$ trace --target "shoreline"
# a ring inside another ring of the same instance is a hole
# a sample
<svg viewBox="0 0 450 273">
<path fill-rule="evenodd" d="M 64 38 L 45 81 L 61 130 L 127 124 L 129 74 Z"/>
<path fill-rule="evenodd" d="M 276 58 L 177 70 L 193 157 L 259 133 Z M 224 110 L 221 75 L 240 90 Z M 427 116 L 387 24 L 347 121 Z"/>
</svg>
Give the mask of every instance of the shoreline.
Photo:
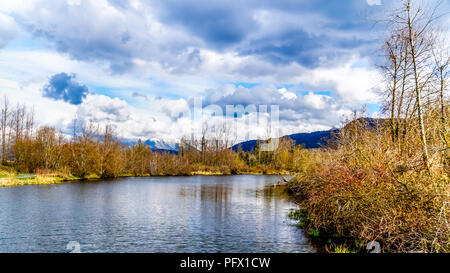
<svg viewBox="0 0 450 273">
<path fill-rule="evenodd" d="M 101 178 L 97 176 L 90 176 L 85 178 L 81 178 L 72 176 L 64 176 L 55 174 L 43 175 L 26 174 L 26 177 L 20 177 L 25 175 L 21 174 L 15 177 L 4 177 L 0 179 L 0 188 L 12 187 L 16 187 L 36 185 L 47 185 L 62 184 L 76 182 L 89 181 L 94 182 L 96 181 L 101 182 L 106 180 L 110 178 Z M 273 171 L 264 173 L 265 172 L 241 172 L 234 174 L 219 172 L 199 171 L 195 171 L 188 175 L 166 175 L 162 174 L 154 175 L 142 175 L 138 176 L 127 174 L 122 175 L 109 179 L 116 179 L 130 177 L 177 177 L 200 176 L 222 176 L 245 175 L 290 175 L 290 173 L 284 171 L 276 172 Z"/>
</svg>

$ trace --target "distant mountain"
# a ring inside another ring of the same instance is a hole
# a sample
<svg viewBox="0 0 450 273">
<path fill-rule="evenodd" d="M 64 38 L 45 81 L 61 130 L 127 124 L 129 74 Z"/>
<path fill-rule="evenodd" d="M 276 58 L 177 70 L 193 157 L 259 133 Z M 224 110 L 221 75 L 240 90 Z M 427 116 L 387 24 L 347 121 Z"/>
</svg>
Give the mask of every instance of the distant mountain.
<svg viewBox="0 0 450 273">
<path fill-rule="evenodd" d="M 333 129 L 326 131 L 319 131 L 308 133 L 301 133 L 289 135 L 282 137 L 283 138 L 287 137 L 291 139 L 295 142 L 295 145 L 301 145 L 307 149 L 313 149 L 322 147 L 326 145 L 328 139 L 332 139 L 333 135 L 338 133 L 340 129 Z M 384 124 L 389 120 L 384 119 L 364 118 L 360 118 L 346 125 L 347 126 L 356 122 L 364 122 L 367 129 L 368 128 L 375 129 Z M 236 151 L 240 148 L 245 152 L 251 152 L 255 149 L 256 145 L 256 140 L 251 140 L 236 144 L 231 148 Z"/>
<path fill-rule="evenodd" d="M 322 147 L 326 144 L 326 140 L 331 138 L 332 137 L 332 133 L 336 133 L 340 130 L 335 129 L 334 130 L 322 131 L 313 132 L 309 133 L 302 133 L 290 135 L 288 137 L 295 141 L 295 145 L 302 145 L 304 148 L 309 149 L 313 149 Z"/>
<path fill-rule="evenodd" d="M 142 142 L 146 145 L 150 147 L 153 152 L 167 152 L 173 154 L 177 154 L 178 152 L 178 143 L 174 141 L 167 141 L 155 138 L 151 138 L 144 141 Z M 130 146 L 134 145 L 139 141 L 135 140 L 123 140 L 122 143 Z"/>
<path fill-rule="evenodd" d="M 177 152 L 179 147 L 178 143 L 173 141 L 167 141 L 155 138 L 154 138 L 144 141 L 144 144 L 148 145 L 152 150 L 152 151 L 159 150 L 172 151 Z"/>
<path fill-rule="evenodd" d="M 309 133 L 303 133 L 288 135 L 283 137 L 287 137 L 293 140 L 295 145 L 302 145 L 304 148 L 309 149 L 319 148 L 325 145 L 326 140 L 330 138 L 333 132 L 337 132 L 339 130 L 329 130 L 327 131 L 321 131 Z M 236 144 L 231 148 L 236 151 L 240 148 L 245 152 L 249 151 L 249 152 L 253 151 L 256 146 L 256 140 L 251 140 Z"/>
</svg>

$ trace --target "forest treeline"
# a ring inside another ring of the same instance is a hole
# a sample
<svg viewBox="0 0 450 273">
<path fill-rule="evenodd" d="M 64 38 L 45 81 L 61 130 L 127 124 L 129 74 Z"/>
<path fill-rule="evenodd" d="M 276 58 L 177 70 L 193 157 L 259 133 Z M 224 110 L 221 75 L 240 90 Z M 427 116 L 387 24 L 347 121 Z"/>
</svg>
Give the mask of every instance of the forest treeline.
<svg viewBox="0 0 450 273">
<path fill-rule="evenodd" d="M 4 171 L 8 165 L 10 171 L 21 173 L 33 173 L 58 175 L 62 177 L 93 178 L 113 178 L 121 176 L 178 175 L 190 175 L 195 173 L 228 174 L 253 173 L 277 173 L 285 171 L 294 171 L 300 167 L 299 156 L 301 148 L 294 146 L 292 141 L 287 139 L 282 140 L 274 152 L 262 152 L 258 144 L 253 153 L 245 152 L 240 150 L 236 152 L 229 148 L 231 144 L 224 135 L 213 136 L 205 125 L 200 138 L 183 138 L 179 144 L 180 150 L 178 154 L 174 154 L 162 152 L 154 152 L 140 140 L 134 145 L 124 145 L 115 133 L 111 125 L 101 126 L 92 122 L 83 123 L 75 121 L 73 125 L 73 133 L 69 136 L 52 127 L 36 127 L 34 123 L 34 112 L 21 105 L 11 107 L 8 102 L 8 98 L 4 98 L 1 109 L 1 160 Z"/>
<path fill-rule="evenodd" d="M 337 145 L 330 145 L 325 149 L 309 152 L 309 159 L 304 162 L 303 170 L 290 183 L 290 189 L 299 201 L 303 210 L 291 213 L 292 217 L 300 221 L 299 225 L 318 238 L 328 250 L 333 252 L 366 251 L 367 243 L 373 241 L 380 243 L 382 252 L 450 252 L 450 191 L 449 174 L 450 168 L 448 122 L 449 107 L 448 82 L 450 59 L 449 43 L 445 40 L 436 20 L 441 16 L 439 9 L 429 10 L 413 1 L 404 1 L 400 9 L 394 11 L 384 23 L 388 32 L 382 50 L 384 62 L 380 67 L 385 76 L 384 101 L 384 111 L 390 118 L 375 128 L 355 114 L 354 120 L 342 129 L 337 136 Z"/>
</svg>

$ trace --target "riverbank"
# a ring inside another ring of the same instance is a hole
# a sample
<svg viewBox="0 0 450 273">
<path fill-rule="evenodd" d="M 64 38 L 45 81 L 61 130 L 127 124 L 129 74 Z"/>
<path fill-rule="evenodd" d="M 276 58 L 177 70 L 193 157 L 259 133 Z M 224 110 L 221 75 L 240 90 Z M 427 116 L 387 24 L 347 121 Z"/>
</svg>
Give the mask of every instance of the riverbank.
<svg viewBox="0 0 450 273">
<path fill-rule="evenodd" d="M 79 181 L 100 181 L 102 180 L 99 176 L 93 175 L 84 178 L 80 178 L 75 176 L 59 174 L 26 174 L 6 173 L 2 172 L 0 175 L 0 187 L 12 187 L 32 185 L 46 185 L 67 183 Z M 202 171 L 194 171 L 189 175 L 166 175 L 162 174 L 156 175 L 142 175 L 136 176 L 129 174 L 120 175 L 114 178 L 135 177 L 163 177 L 186 176 L 218 176 L 241 175 L 289 175 L 289 172 L 283 171 L 275 171 L 273 170 L 269 172 L 258 172 L 254 171 L 250 172 L 239 172 L 235 174 L 226 173 L 222 172 Z"/>
<path fill-rule="evenodd" d="M 290 217 L 298 222 L 298 227 L 304 230 L 311 238 L 324 252 L 341 253 L 355 253 L 366 252 L 368 243 L 374 241 L 380 244 L 382 252 L 391 253 L 420 252 L 425 253 L 450 253 L 450 236 L 448 206 L 450 198 L 449 193 L 449 180 L 447 176 L 437 176 L 432 179 L 423 175 L 411 176 L 395 182 L 389 177 L 379 173 L 368 173 L 364 170 L 350 172 L 335 165 L 331 166 L 320 163 L 321 168 L 306 174 L 300 174 L 291 180 L 288 185 L 290 192 L 299 205 L 300 209 L 291 213 Z"/>
<path fill-rule="evenodd" d="M 288 183 L 289 191 L 301 209 L 291 213 L 291 217 L 298 221 L 298 227 L 302 229 L 327 252 L 365 253 L 370 242 L 380 245 L 380 251 L 386 253 L 406 253 L 410 252 L 431 253 L 450 253 L 450 214 L 448 213 L 450 200 L 449 158 L 435 156 L 429 171 L 421 164 L 422 154 L 415 143 L 407 143 L 409 156 L 405 156 L 406 152 L 391 145 L 389 131 L 380 129 L 379 131 L 372 130 L 341 133 L 339 146 L 306 152 L 301 171 Z"/>
<path fill-rule="evenodd" d="M 24 177 L 19 176 L 17 177 L 4 177 L 0 179 L 0 187 L 12 187 L 32 185 L 43 185 L 58 184 L 77 181 L 79 181 L 82 179 L 75 177 L 67 177 L 56 175 L 27 175 Z"/>
</svg>

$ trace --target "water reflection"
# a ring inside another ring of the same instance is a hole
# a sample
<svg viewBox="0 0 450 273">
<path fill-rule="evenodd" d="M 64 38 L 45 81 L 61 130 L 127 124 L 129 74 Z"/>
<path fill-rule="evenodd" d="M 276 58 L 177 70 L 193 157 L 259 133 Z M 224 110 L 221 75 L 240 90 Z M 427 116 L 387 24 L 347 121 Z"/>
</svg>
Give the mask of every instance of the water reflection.
<svg viewBox="0 0 450 273">
<path fill-rule="evenodd" d="M 274 176 L 215 176 L 209 177 L 135 178 L 129 178 L 97 183 L 78 183 L 62 185 L 18 187 L 19 188 L 0 188 L 0 252 L 64 252 L 66 244 L 70 241 L 79 241 L 84 252 L 298 252 L 313 251 L 308 242 L 297 228 L 291 225 L 286 216 L 290 209 L 295 207 L 282 189 L 271 186 L 279 179 Z"/>
</svg>

